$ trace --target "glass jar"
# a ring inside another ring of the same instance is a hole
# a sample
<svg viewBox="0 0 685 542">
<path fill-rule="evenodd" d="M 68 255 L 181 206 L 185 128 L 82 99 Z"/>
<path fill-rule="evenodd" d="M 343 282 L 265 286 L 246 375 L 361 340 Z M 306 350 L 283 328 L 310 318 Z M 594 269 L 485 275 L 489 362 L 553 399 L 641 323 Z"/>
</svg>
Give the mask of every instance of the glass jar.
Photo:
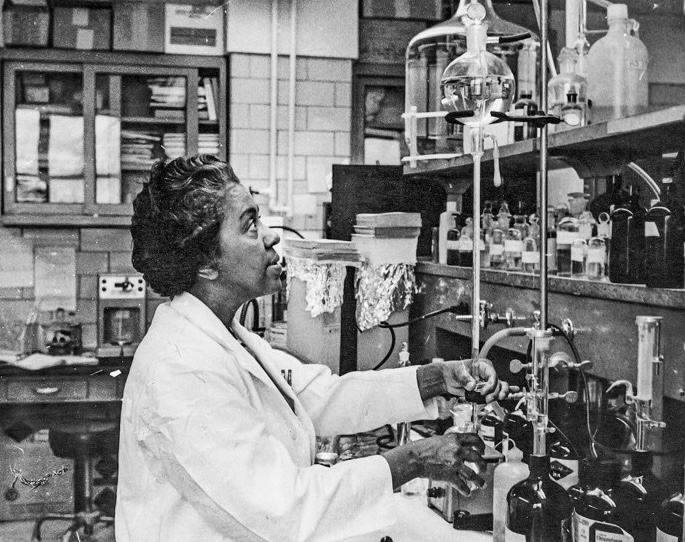
<svg viewBox="0 0 685 542">
<path fill-rule="evenodd" d="M 572 217 L 564 217 L 557 223 L 556 234 L 557 274 L 560 276 L 572 276 L 572 256 L 571 251 L 573 243 L 578 237 L 578 220 Z"/>
<path fill-rule="evenodd" d="M 607 278 L 606 268 L 607 256 L 607 246 L 604 238 L 598 237 L 593 237 L 588 241 L 587 250 L 587 257 L 586 264 L 587 278 L 591 280 L 606 280 Z"/>
<path fill-rule="evenodd" d="M 523 243 L 520 230 L 512 227 L 508 229 L 506 235 L 504 243 L 504 251 L 505 269 L 513 271 L 518 271 L 522 270 L 522 261 Z"/>
</svg>

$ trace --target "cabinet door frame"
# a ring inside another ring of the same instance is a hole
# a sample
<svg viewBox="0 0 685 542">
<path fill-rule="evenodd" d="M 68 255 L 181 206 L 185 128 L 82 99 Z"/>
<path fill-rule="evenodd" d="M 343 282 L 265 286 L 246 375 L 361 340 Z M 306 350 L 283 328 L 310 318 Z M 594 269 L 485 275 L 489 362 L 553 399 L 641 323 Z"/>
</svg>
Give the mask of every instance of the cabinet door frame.
<svg viewBox="0 0 685 542">
<path fill-rule="evenodd" d="M 86 122 L 86 157 L 88 178 L 92 181 L 86 191 L 86 214 L 94 215 L 131 215 L 133 211 L 132 203 L 106 204 L 96 202 L 95 187 L 96 183 L 95 160 L 96 153 L 95 126 L 96 105 L 95 101 L 96 75 L 119 76 L 133 75 L 146 76 L 176 76 L 185 77 L 186 85 L 186 111 L 185 120 L 186 146 L 187 154 L 196 154 L 198 145 L 198 97 L 197 86 L 199 82 L 198 69 L 162 66 L 135 66 L 119 64 L 92 64 L 84 66 L 84 93 L 86 97 L 84 104 L 84 116 L 91 121 Z M 155 119 L 150 117 L 150 124 L 155 124 Z M 120 115 L 120 121 L 124 122 L 125 118 Z"/>
<path fill-rule="evenodd" d="M 4 177 L 3 202 L 5 214 L 21 214 L 64 215 L 81 214 L 85 212 L 87 193 L 87 187 L 84 186 L 84 203 L 40 203 L 16 202 L 16 189 L 17 185 L 16 172 L 16 119 L 15 115 L 16 105 L 16 76 L 18 72 L 72 73 L 82 75 L 82 102 L 84 122 L 84 158 L 88 161 L 85 152 L 85 105 L 86 98 L 83 66 L 77 63 L 26 63 L 18 61 L 5 62 L 3 69 L 4 84 L 3 95 L 3 171 Z M 84 170 L 84 184 L 88 184 L 85 165 Z"/>
</svg>

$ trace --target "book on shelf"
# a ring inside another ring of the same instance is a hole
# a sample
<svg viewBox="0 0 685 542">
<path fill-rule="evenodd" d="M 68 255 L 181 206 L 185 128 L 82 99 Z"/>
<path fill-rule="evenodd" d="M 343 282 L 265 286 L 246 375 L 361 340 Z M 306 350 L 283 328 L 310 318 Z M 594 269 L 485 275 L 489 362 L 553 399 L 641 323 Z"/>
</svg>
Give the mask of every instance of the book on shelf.
<svg viewBox="0 0 685 542">
<path fill-rule="evenodd" d="M 214 90 L 211 81 L 209 77 L 202 78 L 202 83 L 204 88 L 206 105 L 207 107 L 208 120 L 217 120 L 216 99 L 214 95 Z"/>
<path fill-rule="evenodd" d="M 416 227 L 420 228 L 422 224 L 420 213 L 406 212 L 389 212 L 385 213 L 361 213 L 356 215 L 356 224 L 361 227 Z"/>
<path fill-rule="evenodd" d="M 171 120 L 184 121 L 186 116 L 184 109 L 162 108 L 157 108 L 154 112 L 154 117 L 158 119 Z"/>
<path fill-rule="evenodd" d="M 368 235 L 380 238 L 417 237 L 420 235 L 421 229 L 420 227 L 405 227 L 403 226 L 389 227 L 363 226 L 357 225 L 353 225 L 356 234 Z"/>
</svg>

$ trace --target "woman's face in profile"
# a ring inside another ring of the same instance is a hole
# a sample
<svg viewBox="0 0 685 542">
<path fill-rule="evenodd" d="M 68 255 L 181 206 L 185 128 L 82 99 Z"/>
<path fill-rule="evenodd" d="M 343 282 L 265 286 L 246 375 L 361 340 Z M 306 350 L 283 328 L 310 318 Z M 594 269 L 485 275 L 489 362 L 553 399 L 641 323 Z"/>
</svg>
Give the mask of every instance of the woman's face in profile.
<svg viewBox="0 0 685 542">
<path fill-rule="evenodd" d="M 226 204 L 226 215 L 220 231 L 220 256 L 216 263 L 218 285 L 231 291 L 233 295 L 245 301 L 279 291 L 282 285 L 281 278 L 282 268 L 279 264 L 279 257 L 273 247 L 280 241 L 279 235 L 259 221 L 259 210 L 247 188 L 240 184 L 230 183 L 225 192 Z"/>
</svg>

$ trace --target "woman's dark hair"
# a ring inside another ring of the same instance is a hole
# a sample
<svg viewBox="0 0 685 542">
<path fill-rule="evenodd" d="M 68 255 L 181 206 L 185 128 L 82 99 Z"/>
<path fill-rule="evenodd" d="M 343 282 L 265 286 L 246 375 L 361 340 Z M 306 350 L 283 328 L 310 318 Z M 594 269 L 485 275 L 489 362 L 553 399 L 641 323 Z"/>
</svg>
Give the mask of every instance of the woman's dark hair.
<svg viewBox="0 0 685 542">
<path fill-rule="evenodd" d="M 172 297 L 191 288 L 195 283 L 198 271 L 204 266 L 214 261 L 219 255 L 219 232 L 225 215 L 224 194 L 230 183 L 241 183 L 230 166 L 211 155 L 200 154 L 189 158 L 177 158 L 167 163 L 160 161 L 153 165 L 149 181 L 144 183 L 142 191 L 135 197 L 131 229 L 133 244 L 132 264 L 135 269 L 142 274 L 152 289 L 160 295 Z"/>
</svg>

